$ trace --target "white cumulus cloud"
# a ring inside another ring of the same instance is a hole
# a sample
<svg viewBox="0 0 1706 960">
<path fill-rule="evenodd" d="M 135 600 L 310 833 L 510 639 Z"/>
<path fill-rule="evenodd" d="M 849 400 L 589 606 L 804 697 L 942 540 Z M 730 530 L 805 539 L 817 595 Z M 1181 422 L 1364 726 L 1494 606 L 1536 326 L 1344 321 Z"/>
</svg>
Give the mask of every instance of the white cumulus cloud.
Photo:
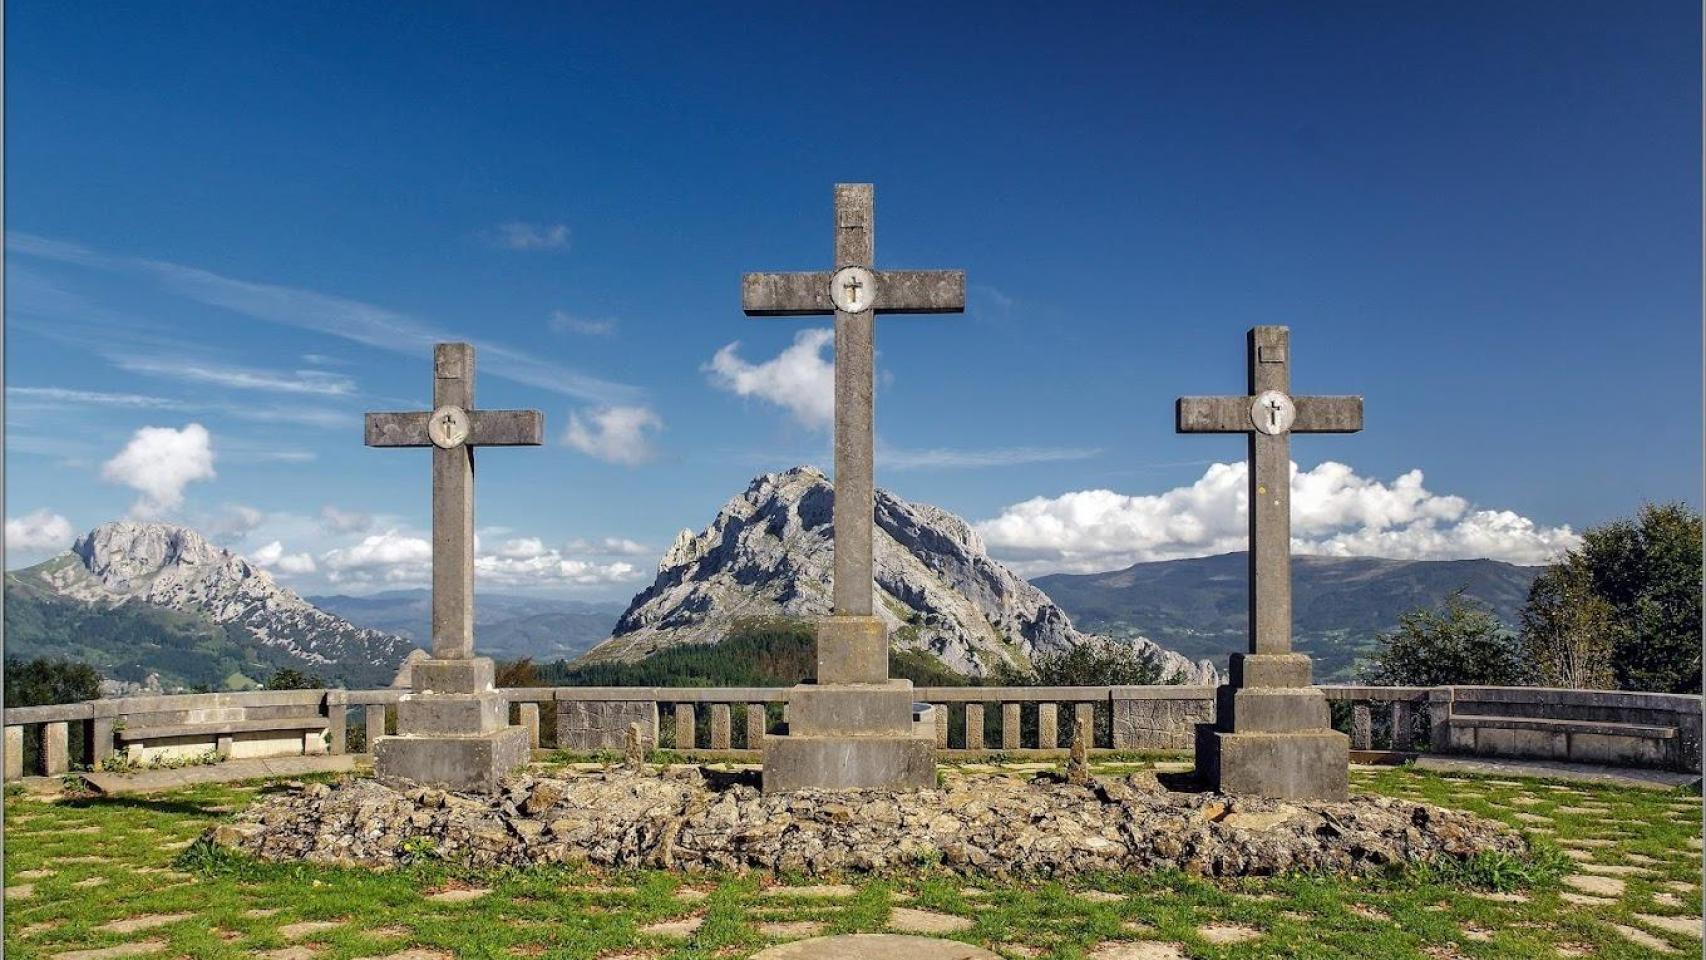
<svg viewBox="0 0 1706 960">
<path fill-rule="evenodd" d="M 641 406 L 609 406 L 583 412 L 571 412 L 564 442 L 575 449 L 601 460 L 622 465 L 636 465 L 650 460 L 654 455 L 650 435 L 662 427 L 662 419 L 649 408 Z"/>
<path fill-rule="evenodd" d="M 1097 572 L 1145 561 L 1240 551 L 1247 548 L 1247 492 L 1245 463 L 1212 464 L 1196 482 L 1155 495 L 1126 495 L 1103 489 L 1070 492 L 1056 497 L 1038 497 L 1008 507 L 994 518 L 975 525 L 994 553 L 1028 576 L 1050 572 Z M 1473 508 L 1464 498 L 1427 491 L 1421 470 L 1411 470 L 1388 483 L 1360 476 L 1344 464 L 1326 461 L 1307 471 L 1292 465 L 1292 548 L 1299 554 L 1376 556 L 1403 559 L 1489 558 L 1524 564 L 1546 563 L 1580 541 L 1568 526 L 1544 527 L 1513 512 Z"/>
<path fill-rule="evenodd" d="M 319 514 L 320 522 L 323 529 L 332 533 L 356 533 L 365 532 L 372 524 L 372 518 L 367 514 L 359 512 L 342 510 L 328 503 L 322 507 Z"/>
<path fill-rule="evenodd" d="M 738 340 L 721 348 L 705 367 L 712 385 L 744 397 L 756 397 L 784 408 L 801 424 L 814 430 L 830 427 L 834 418 L 834 363 L 823 354 L 833 344 L 834 334 L 831 329 L 807 329 L 796 333 L 793 343 L 772 359 L 754 365 L 740 356 Z"/>
<path fill-rule="evenodd" d="M 259 566 L 288 575 L 299 575 L 313 573 L 317 568 L 313 559 L 307 552 L 287 553 L 281 541 L 275 540 L 248 554 L 248 559 Z"/>
<path fill-rule="evenodd" d="M 165 427 L 144 427 L 137 430 L 124 448 L 102 467 L 103 479 L 131 487 L 142 494 L 130 510 L 135 517 L 154 516 L 182 505 L 184 488 L 191 482 L 215 478 L 212 436 L 200 423 L 191 423 L 180 429 Z"/>
<path fill-rule="evenodd" d="M 326 571 L 327 578 L 333 582 L 345 581 L 398 583 L 426 581 L 430 579 L 432 550 L 430 542 L 423 538 L 405 535 L 394 529 L 367 536 L 352 546 L 335 548 L 322 554 L 320 561 Z"/>
<path fill-rule="evenodd" d="M 16 518 L 6 517 L 4 531 L 6 548 L 10 551 L 32 552 L 48 550 L 62 550 L 69 547 L 73 538 L 73 530 L 70 522 L 63 516 L 43 508 Z"/>
</svg>

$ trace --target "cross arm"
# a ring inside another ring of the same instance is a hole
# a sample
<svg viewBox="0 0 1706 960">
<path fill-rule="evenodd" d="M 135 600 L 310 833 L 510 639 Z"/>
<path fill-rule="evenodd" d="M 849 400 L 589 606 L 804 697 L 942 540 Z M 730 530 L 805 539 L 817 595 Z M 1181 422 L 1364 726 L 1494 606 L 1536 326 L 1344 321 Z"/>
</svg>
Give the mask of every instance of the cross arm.
<svg viewBox="0 0 1706 960">
<path fill-rule="evenodd" d="M 830 296 L 831 272 L 801 272 L 797 273 L 744 273 L 742 280 L 742 301 L 744 313 L 753 316 L 781 316 L 827 314 L 835 312 L 835 308 Z"/>
<path fill-rule="evenodd" d="M 538 410 L 469 410 L 470 434 L 467 444 L 477 446 L 535 446 L 543 444 L 543 416 Z M 367 413 L 365 420 L 365 444 L 377 447 L 420 447 L 433 445 L 427 430 L 429 411 Z"/>
<path fill-rule="evenodd" d="M 1297 416 L 1292 427 L 1292 432 L 1327 433 L 1348 433 L 1360 431 L 1363 427 L 1363 398 L 1359 396 L 1301 396 L 1293 398 Z"/>
<path fill-rule="evenodd" d="M 1176 432 L 1241 433 L 1254 431 L 1250 411 L 1251 398 L 1244 396 L 1189 396 L 1178 398 L 1176 405 Z"/>
<path fill-rule="evenodd" d="M 961 270 L 884 270 L 876 272 L 876 311 L 883 313 L 936 313 L 963 312 L 965 305 L 965 272 Z"/>
</svg>

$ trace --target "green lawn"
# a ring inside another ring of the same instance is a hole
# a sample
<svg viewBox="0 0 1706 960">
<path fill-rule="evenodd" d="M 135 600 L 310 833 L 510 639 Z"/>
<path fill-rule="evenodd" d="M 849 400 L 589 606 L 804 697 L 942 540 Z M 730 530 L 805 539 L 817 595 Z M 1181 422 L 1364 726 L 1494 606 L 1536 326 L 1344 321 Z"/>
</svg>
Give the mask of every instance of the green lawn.
<svg viewBox="0 0 1706 960">
<path fill-rule="evenodd" d="M 11 958 L 74 957 L 106 947 L 131 951 L 87 956 L 337 958 L 386 957 L 413 960 L 450 957 L 674 958 L 745 957 L 769 944 L 816 934 L 930 927 L 1012 957 L 1117 958 L 1358 957 L 1378 958 L 1635 957 L 1700 955 L 1700 939 L 1681 930 L 1701 915 L 1699 796 L 1597 786 L 1435 775 L 1399 768 L 1353 771 L 1353 789 L 1418 799 L 1492 816 L 1557 845 L 1551 872 L 1498 863 L 1472 873 L 1422 870 L 1357 882 L 1303 876 L 1220 884 L 1178 876 L 1117 876 L 1076 883 L 995 883 L 930 873 L 800 887 L 791 895 L 761 876 L 686 876 L 660 872 L 597 874 L 566 868 L 472 874 L 434 863 L 391 872 L 252 863 L 189 846 L 191 840 L 267 786 L 217 786 L 152 797 L 52 802 L 13 793 L 7 796 L 5 945 Z"/>
</svg>

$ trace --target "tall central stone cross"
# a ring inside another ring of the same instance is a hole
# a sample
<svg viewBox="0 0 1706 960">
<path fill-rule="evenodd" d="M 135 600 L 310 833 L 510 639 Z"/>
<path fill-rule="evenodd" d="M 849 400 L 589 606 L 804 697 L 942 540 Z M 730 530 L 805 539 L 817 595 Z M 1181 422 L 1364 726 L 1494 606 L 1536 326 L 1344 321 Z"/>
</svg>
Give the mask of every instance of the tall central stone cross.
<svg viewBox="0 0 1706 960">
<path fill-rule="evenodd" d="M 885 313 L 956 313 L 964 311 L 965 271 L 877 270 L 874 265 L 874 187 L 870 184 L 837 184 L 834 188 L 834 261 L 832 271 L 745 274 L 742 286 L 743 309 L 748 316 L 835 315 L 834 532 L 833 616 L 817 624 L 817 683 L 797 686 L 788 700 L 788 735 L 766 738 L 764 789 L 779 791 L 808 788 L 879 788 L 935 785 L 932 741 L 914 735 L 910 682 L 889 680 L 887 628 L 874 614 L 874 316 Z"/>
<path fill-rule="evenodd" d="M 1326 699 L 1311 683 L 1310 658 L 1292 652 L 1290 545 L 1290 436 L 1294 433 L 1350 433 L 1363 428 L 1363 402 L 1360 396 L 1291 396 L 1289 330 L 1282 326 L 1257 326 L 1248 332 L 1248 395 L 1179 398 L 1176 405 L 1178 433 L 1243 433 L 1248 437 L 1249 651 L 1230 658 L 1230 683 L 1217 691 L 1216 724 L 1198 726 L 1197 771 L 1223 792 L 1297 799 L 1342 799 L 1347 792 L 1348 740 L 1330 729 Z"/>
<path fill-rule="evenodd" d="M 378 777 L 458 790 L 493 791 L 500 777 L 526 761 L 530 746 L 525 728 L 507 724 L 507 705 L 495 690 L 493 660 L 474 656 L 474 446 L 537 446 L 543 443 L 543 417 L 537 410 L 482 410 L 474 408 L 474 349 L 469 343 L 443 343 L 435 345 L 433 411 L 368 413 L 365 422 L 365 443 L 377 447 L 432 447 L 432 658 L 417 661 L 412 668 L 412 691 L 398 700 L 398 736 L 381 738 L 372 746 Z"/>
</svg>

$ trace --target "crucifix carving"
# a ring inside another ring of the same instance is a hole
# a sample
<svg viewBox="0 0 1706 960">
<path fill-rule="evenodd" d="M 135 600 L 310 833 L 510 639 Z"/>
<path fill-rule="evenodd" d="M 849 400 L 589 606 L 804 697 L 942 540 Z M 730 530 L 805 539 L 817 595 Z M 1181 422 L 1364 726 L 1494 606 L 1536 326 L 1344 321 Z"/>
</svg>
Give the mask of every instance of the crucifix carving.
<svg viewBox="0 0 1706 960">
<path fill-rule="evenodd" d="M 1177 432 L 1243 433 L 1248 436 L 1248 478 L 1250 654 L 1285 654 L 1291 650 L 1290 499 L 1290 465 L 1289 438 L 1292 433 L 1350 433 L 1363 429 L 1363 402 L 1360 396 L 1289 396 L 1289 329 L 1282 326 L 1257 326 L 1248 332 L 1249 396 L 1182 397 L 1177 400 Z"/>
<path fill-rule="evenodd" d="M 965 273 L 960 270 L 912 271 L 874 269 L 874 190 L 872 184 L 837 184 L 834 189 L 835 217 L 834 270 L 796 273 L 750 273 L 743 276 L 743 309 L 748 316 L 835 315 L 834 534 L 834 614 L 841 616 L 872 616 L 873 609 L 872 529 L 874 508 L 873 475 L 874 314 L 890 313 L 958 313 L 964 310 Z"/>
<path fill-rule="evenodd" d="M 438 660 L 465 660 L 473 657 L 474 504 L 473 500 L 474 446 L 537 446 L 543 443 L 543 417 L 538 410 L 474 410 L 474 348 L 468 343 L 438 343 L 434 349 L 433 411 L 367 413 L 365 420 L 365 443 L 377 447 L 433 447 L 432 480 L 432 655 Z"/>
</svg>

